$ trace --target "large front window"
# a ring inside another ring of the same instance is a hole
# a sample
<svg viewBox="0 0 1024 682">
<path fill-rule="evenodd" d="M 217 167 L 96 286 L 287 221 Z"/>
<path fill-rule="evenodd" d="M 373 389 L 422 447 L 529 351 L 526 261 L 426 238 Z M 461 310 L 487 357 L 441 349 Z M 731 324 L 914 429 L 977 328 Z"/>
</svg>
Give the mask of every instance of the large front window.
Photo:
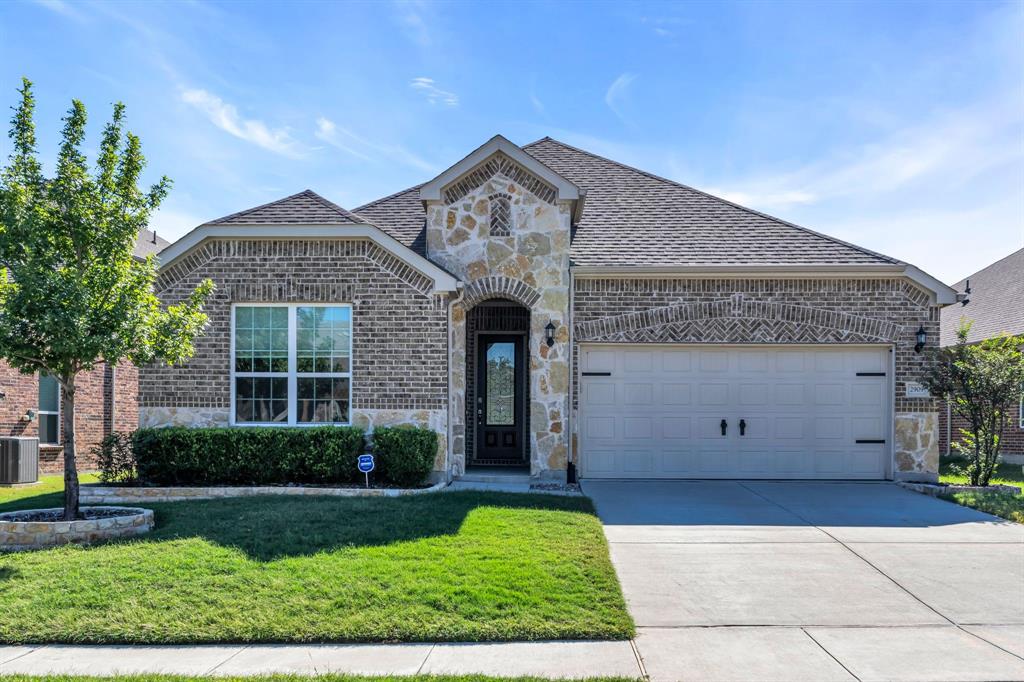
<svg viewBox="0 0 1024 682">
<path fill-rule="evenodd" d="M 351 378 L 351 307 L 346 305 L 236 305 L 233 312 L 233 422 L 237 424 L 300 424 L 349 423 Z"/>
</svg>

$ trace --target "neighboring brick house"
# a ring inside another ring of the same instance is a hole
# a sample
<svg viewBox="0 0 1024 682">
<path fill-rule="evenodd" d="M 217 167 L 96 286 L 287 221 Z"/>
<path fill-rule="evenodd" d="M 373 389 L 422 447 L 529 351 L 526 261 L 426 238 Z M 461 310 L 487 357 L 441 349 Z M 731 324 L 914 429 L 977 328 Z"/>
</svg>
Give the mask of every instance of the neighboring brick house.
<svg viewBox="0 0 1024 682">
<path fill-rule="evenodd" d="M 141 368 L 140 420 L 143 426 L 348 423 L 367 427 L 413 422 L 439 431 L 436 478 L 462 477 L 469 468 L 516 467 L 536 477 L 563 479 L 570 470 L 584 477 L 689 478 L 936 479 L 938 463 L 938 404 L 914 391 L 928 357 L 914 348 L 921 332 L 928 347 L 938 343 L 940 308 L 956 301 L 953 290 L 912 266 L 547 138 L 520 147 L 497 135 L 433 180 L 348 211 L 308 191 L 201 225 L 162 253 L 158 295 L 171 304 L 208 276 L 219 286 L 208 307 L 212 321 L 192 360 L 182 366 Z"/>
<path fill-rule="evenodd" d="M 132 431 L 138 426 L 138 370 L 128 363 L 113 367 L 104 363 L 80 375 L 76 395 L 77 464 L 83 470 L 95 469 L 96 464 L 89 451 L 113 431 Z M 36 437 L 40 438 L 40 469 L 47 474 L 63 472 L 63 450 L 60 444 L 62 432 L 60 426 L 61 404 L 56 380 L 36 374 L 23 374 L 0 361 L 0 436 L 17 436 Z M 145 229 L 140 232 L 134 254 L 141 258 L 158 252 L 168 246 L 170 242 Z"/>
<path fill-rule="evenodd" d="M 965 297 L 966 304 L 946 307 L 941 312 L 941 346 L 951 346 L 957 342 L 957 332 L 963 319 L 972 323 L 967 342 L 974 343 L 1005 333 L 1024 336 L 1024 247 L 953 285 L 952 288 Z M 1014 409 L 1003 437 L 1001 453 L 1024 459 L 1024 401 Z M 966 420 L 952 415 L 948 405 L 943 405 L 940 415 L 940 449 L 948 455 L 951 443 L 960 440 L 960 429 L 967 428 Z"/>
</svg>

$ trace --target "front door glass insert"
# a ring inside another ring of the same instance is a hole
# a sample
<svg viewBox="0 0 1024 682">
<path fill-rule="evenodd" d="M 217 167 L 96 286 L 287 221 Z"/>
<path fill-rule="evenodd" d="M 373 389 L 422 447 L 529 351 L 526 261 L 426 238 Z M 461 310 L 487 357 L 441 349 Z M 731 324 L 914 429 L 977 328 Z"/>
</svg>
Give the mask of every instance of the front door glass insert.
<svg viewBox="0 0 1024 682">
<path fill-rule="evenodd" d="M 486 425 L 491 426 L 510 426 L 515 424 L 515 344 L 511 342 L 488 343 L 486 355 Z"/>
</svg>

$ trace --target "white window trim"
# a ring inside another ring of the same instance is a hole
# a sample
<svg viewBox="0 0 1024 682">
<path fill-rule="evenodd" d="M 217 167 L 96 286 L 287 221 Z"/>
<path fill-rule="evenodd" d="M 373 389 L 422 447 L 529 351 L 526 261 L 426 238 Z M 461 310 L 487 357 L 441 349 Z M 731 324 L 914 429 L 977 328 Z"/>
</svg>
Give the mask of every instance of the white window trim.
<svg viewBox="0 0 1024 682">
<path fill-rule="evenodd" d="M 56 441 L 52 442 L 46 442 L 41 439 L 41 429 L 36 428 L 40 436 L 39 442 L 43 445 L 61 445 L 61 414 L 62 408 L 61 401 L 61 392 L 59 382 L 54 378 L 57 383 L 57 411 L 47 410 L 43 410 L 41 406 L 37 404 L 37 427 L 42 423 L 42 415 L 56 415 L 57 418 Z M 38 379 L 40 383 L 45 376 L 41 371 L 38 375 Z M 37 383 L 37 403 L 39 402 L 39 386 Z"/>
<path fill-rule="evenodd" d="M 353 341 L 355 328 L 352 305 L 347 303 L 304 302 L 300 303 L 232 303 L 230 314 L 230 402 L 229 425 L 244 427 L 290 427 L 350 426 L 352 422 L 352 392 L 354 368 Z M 258 308 L 263 307 L 288 308 L 288 373 L 276 372 L 238 372 L 236 376 L 269 377 L 287 377 L 288 393 L 288 418 L 286 422 L 236 422 L 235 322 L 237 309 L 244 307 Z M 303 378 L 348 378 L 348 420 L 344 422 L 297 422 L 298 407 L 297 382 L 299 375 L 297 371 L 296 312 L 299 307 L 316 307 L 347 308 L 349 312 L 350 329 L 349 338 L 349 372 L 323 372 L 301 373 Z"/>
</svg>

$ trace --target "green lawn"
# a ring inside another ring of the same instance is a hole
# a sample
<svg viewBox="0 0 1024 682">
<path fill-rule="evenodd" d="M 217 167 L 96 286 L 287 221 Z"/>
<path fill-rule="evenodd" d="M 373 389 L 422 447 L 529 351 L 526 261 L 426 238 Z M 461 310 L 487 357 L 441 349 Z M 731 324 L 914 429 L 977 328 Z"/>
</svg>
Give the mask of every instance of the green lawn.
<svg viewBox="0 0 1024 682">
<path fill-rule="evenodd" d="M 1024 495 L 1015 495 L 1003 493 L 976 493 L 963 492 L 942 496 L 947 500 L 1020 523 L 1024 523 Z M 1021 465 L 1001 462 L 991 480 L 991 484 L 1013 485 L 1019 488 L 1024 487 L 1024 472 Z M 944 483 L 968 484 L 967 477 L 951 472 L 951 464 L 958 460 L 951 458 L 943 458 L 940 464 L 940 481 Z"/>
<path fill-rule="evenodd" d="M 158 528 L 143 538 L 87 548 L 75 547 L 0 555 L 0 643 L 79 642 L 116 643 L 525 640 L 542 639 L 630 638 L 634 631 L 609 556 L 601 526 L 586 498 L 459 492 L 400 498 L 304 498 L 268 497 L 154 504 Z M 58 505 L 57 493 L 37 494 L 43 488 L 0 491 L 0 511 Z"/>
<path fill-rule="evenodd" d="M 12 511 L 24 508 L 43 508 L 63 506 L 63 475 L 45 475 L 40 477 L 39 483 L 27 486 L 5 487 L 0 486 L 0 512 L 7 511 Z M 98 481 L 96 474 L 82 474 L 78 477 L 81 483 L 92 483 Z M 31 500 L 25 503 L 21 500 Z"/>
</svg>

